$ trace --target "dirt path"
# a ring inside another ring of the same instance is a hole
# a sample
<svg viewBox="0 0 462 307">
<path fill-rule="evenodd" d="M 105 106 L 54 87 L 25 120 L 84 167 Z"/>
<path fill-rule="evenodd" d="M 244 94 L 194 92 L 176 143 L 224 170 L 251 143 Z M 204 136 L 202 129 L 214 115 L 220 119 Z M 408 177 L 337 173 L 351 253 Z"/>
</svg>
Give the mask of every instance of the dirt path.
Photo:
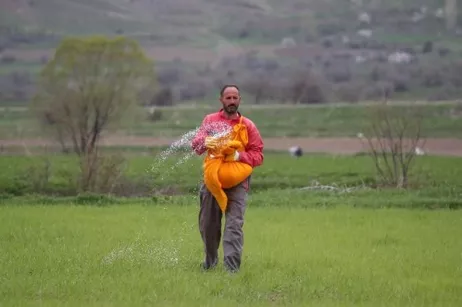
<svg viewBox="0 0 462 307">
<path fill-rule="evenodd" d="M 289 147 L 297 145 L 301 147 L 304 152 L 314 152 L 336 154 L 353 154 L 364 151 L 364 146 L 358 138 L 308 138 L 264 138 L 265 149 L 270 150 L 288 150 Z M 173 138 L 139 137 L 133 137 L 111 136 L 103 139 L 103 144 L 107 146 L 167 146 L 173 143 L 177 139 Z M 455 139 L 441 138 L 439 139 L 427 139 L 426 143 L 423 149 L 427 154 L 433 155 L 462 156 L 462 139 Z M 52 144 L 48 141 L 43 139 L 28 139 L 26 140 L 0 140 L 0 146 L 41 146 Z"/>
</svg>

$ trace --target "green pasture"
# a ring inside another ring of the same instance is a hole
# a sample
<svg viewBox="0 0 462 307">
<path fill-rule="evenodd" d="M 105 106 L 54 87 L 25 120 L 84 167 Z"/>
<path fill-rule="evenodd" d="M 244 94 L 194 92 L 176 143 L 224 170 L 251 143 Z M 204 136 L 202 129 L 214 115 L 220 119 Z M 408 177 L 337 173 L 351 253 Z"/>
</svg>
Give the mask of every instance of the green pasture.
<svg viewBox="0 0 462 307">
<path fill-rule="evenodd" d="M 82 306 L 238 306 L 459 306 L 462 302 L 462 279 L 460 259 L 462 248 L 460 233 L 462 215 L 460 211 L 420 211 L 400 209 L 352 209 L 344 206 L 334 209 L 274 208 L 259 208 L 250 203 L 246 212 L 244 254 L 241 271 L 234 275 L 227 274 L 220 266 L 212 272 L 200 272 L 199 265 L 203 258 L 197 223 L 197 206 L 180 206 L 174 203 L 156 205 L 149 201 L 139 203 L 101 207 L 63 202 L 50 205 L 25 205 L 18 199 L 0 207 L 0 240 L 2 248 L 0 255 L 0 300 L 7 306 Z M 292 202 L 288 195 L 285 202 Z"/>
<path fill-rule="evenodd" d="M 0 301 L 6 305 L 80 306 L 84 304 L 94 306 L 305 306 L 459 306 L 462 302 L 462 240 L 459 235 L 462 219 L 460 208 L 462 204 L 462 162 L 458 157 L 418 156 L 414 166 L 410 189 L 375 188 L 375 174 L 372 161 L 368 156 L 305 155 L 295 159 L 284 153 L 266 152 L 264 165 L 254 170 L 246 213 L 243 265 L 240 272 L 232 275 L 223 270 L 220 251 L 220 266 L 211 272 L 201 272 L 199 265 L 203 258 L 197 220 L 199 202 L 197 194 L 201 176 L 201 160 L 198 156 L 182 160 L 187 152 L 178 152 L 166 157 L 162 149 L 116 148 L 104 150 L 106 154 L 123 154 L 128 162 L 115 195 L 75 194 L 71 185 L 78 172 L 77 161 L 74 157 L 57 154 L 3 155 L 0 161 L 0 244 Z"/>
<path fill-rule="evenodd" d="M 263 166 L 254 169 L 251 184 L 252 207 L 272 207 L 276 206 L 289 207 L 330 207 L 340 205 L 359 207 L 444 208 L 458 208 L 462 206 L 462 164 L 460 158 L 452 157 L 418 156 L 411 170 L 410 188 L 406 190 L 387 188 L 376 188 L 376 174 L 372 159 L 364 155 L 353 156 L 307 155 L 297 159 L 285 153 L 266 152 Z M 183 204 L 190 204 L 197 193 L 202 174 L 201 157 L 192 156 L 188 158 L 186 152 L 177 152 L 168 157 L 154 148 L 151 152 L 124 152 L 126 161 L 119 182 L 111 192 L 117 196 L 129 196 L 154 197 L 153 201 L 162 202 L 178 201 Z M 4 155 L 0 161 L 0 187 L 6 202 L 12 196 L 45 195 L 44 202 L 54 197 L 62 199 L 76 195 L 75 184 L 78 173 L 78 160 L 73 156 L 55 155 Z M 23 201 L 34 203 L 40 196 L 31 196 Z M 116 199 L 117 204 L 122 200 Z"/>
<path fill-rule="evenodd" d="M 360 104 L 356 106 L 325 105 L 321 106 L 249 106 L 244 102 L 241 107 L 242 114 L 252 120 L 258 127 L 263 137 L 301 137 L 305 136 L 314 137 L 325 137 L 338 136 L 353 137 L 366 129 L 369 124 L 371 105 Z M 154 119 L 149 119 L 149 108 L 139 108 L 130 120 L 126 120 L 119 129 L 111 132 L 122 135 L 165 137 L 178 137 L 198 127 L 205 115 L 219 109 L 219 102 L 214 102 L 214 105 L 184 106 L 158 109 L 158 116 Z M 423 114 L 423 135 L 430 137 L 462 137 L 462 107 L 458 103 L 436 104 L 423 104 L 418 106 Z M 43 135 L 34 115 L 25 108 L 5 108 L 0 109 L 0 138 L 5 139 L 24 137 L 35 137 Z M 409 107 L 397 104 L 392 107 L 404 110 Z"/>
</svg>

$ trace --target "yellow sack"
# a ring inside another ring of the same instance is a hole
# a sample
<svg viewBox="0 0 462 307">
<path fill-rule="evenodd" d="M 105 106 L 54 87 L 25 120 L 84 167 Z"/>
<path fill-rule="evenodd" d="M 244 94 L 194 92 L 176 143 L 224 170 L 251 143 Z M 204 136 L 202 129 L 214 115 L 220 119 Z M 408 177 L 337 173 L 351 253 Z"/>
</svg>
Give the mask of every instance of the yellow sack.
<svg viewBox="0 0 462 307">
<path fill-rule="evenodd" d="M 234 126 L 230 134 L 222 137 L 218 139 L 218 144 L 217 148 L 213 150 L 209 149 L 205 158 L 203 166 L 204 172 L 204 183 L 208 189 L 215 198 L 222 212 L 226 211 L 228 199 L 223 189 L 231 188 L 235 186 L 251 175 L 253 168 L 249 165 L 243 162 L 235 161 L 229 162 L 224 160 L 226 154 L 233 153 L 235 149 L 239 152 L 243 152 L 248 142 L 248 138 L 246 126 L 242 123 L 243 117 L 241 116 L 240 122 Z"/>
</svg>

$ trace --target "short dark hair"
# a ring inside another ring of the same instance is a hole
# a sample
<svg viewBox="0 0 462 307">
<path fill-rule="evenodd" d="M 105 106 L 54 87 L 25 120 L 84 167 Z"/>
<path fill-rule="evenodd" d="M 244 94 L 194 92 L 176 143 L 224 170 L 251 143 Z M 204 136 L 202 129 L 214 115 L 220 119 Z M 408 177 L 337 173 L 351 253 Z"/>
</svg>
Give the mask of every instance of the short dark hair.
<svg viewBox="0 0 462 307">
<path fill-rule="evenodd" d="M 240 91 L 238 86 L 234 84 L 227 84 L 223 86 L 220 91 L 220 96 L 223 96 L 224 91 L 228 88 L 234 87 L 235 88 L 239 91 Z"/>
</svg>

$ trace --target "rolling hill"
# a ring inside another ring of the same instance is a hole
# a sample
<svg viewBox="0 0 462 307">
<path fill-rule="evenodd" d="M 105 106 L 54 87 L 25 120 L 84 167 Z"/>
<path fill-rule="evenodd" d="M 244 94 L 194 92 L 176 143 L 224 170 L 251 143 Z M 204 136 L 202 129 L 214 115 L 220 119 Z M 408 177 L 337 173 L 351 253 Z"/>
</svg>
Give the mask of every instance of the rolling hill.
<svg viewBox="0 0 462 307">
<path fill-rule="evenodd" d="M 327 37 L 357 34 L 361 30 L 372 30 L 372 35 L 378 40 L 388 42 L 434 39 L 444 34 L 444 23 L 442 17 L 443 0 L 404 1 L 394 0 L 262 0 L 151 0 L 1 0 L 0 27 L 14 27 L 16 32 L 39 33 L 47 33 L 56 35 L 123 34 L 139 38 L 142 42 L 173 46 L 186 44 L 200 46 L 211 46 L 223 39 L 247 44 L 280 43 L 283 38 L 290 37 L 301 43 L 317 41 Z"/>
<path fill-rule="evenodd" d="M 218 84 L 235 81 L 243 85 L 257 103 L 268 101 L 299 101 L 292 93 L 301 88 L 305 102 L 370 100 L 392 95 L 397 99 L 426 98 L 433 100 L 458 98 L 460 94 L 462 64 L 459 60 L 462 50 L 461 31 L 457 26 L 450 31 L 446 30 L 443 0 L 184 0 L 0 0 L 0 101 L 26 101 L 31 95 L 37 72 L 52 55 L 57 44 L 62 36 L 98 34 L 131 36 L 139 41 L 149 57 L 155 59 L 161 85 L 173 92 L 174 101 L 186 101 L 204 99 L 213 94 Z M 306 91 L 303 84 L 311 86 Z"/>
</svg>

